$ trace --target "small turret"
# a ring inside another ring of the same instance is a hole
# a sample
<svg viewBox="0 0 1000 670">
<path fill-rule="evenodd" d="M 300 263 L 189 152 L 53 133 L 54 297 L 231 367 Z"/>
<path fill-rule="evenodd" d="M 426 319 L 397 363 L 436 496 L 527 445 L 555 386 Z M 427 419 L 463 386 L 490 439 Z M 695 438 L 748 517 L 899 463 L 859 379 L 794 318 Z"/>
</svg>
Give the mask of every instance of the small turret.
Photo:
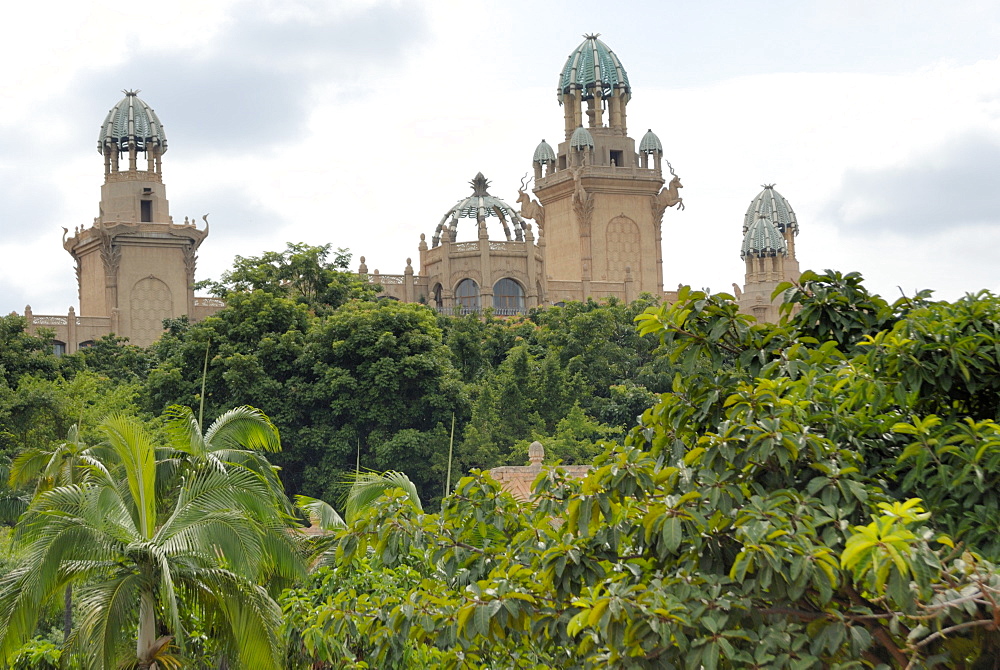
<svg viewBox="0 0 1000 670">
<path fill-rule="evenodd" d="M 798 232 L 798 224 L 794 212 L 786 199 L 775 190 L 773 184 L 769 184 L 752 200 L 745 214 L 743 225 L 744 237 L 740 254 L 745 263 L 746 272 L 744 288 L 738 297 L 741 310 L 756 317 L 760 321 L 777 322 L 780 317 L 780 299 L 772 302 L 771 297 L 777 286 L 783 281 L 796 281 L 799 276 L 798 262 L 795 256 L 794 237 Z"/>
<path fill-rule="evenodd" d="M 641 167 L 648 168 L 652 168 L 657 171 L 661 171 L 661 160 L 664 153 L 662 143 L 658 137 L 650 128 L 640 141 L 639 150 Z M 649 158 L 651 155 L 654 160 L 654 164 L 649 166 Z"/>
<path fill-rule="evenodd" d="M 574 165 L 588 165 L 593 163 L 593 150 L 595 145 L 593 136 L 589 131 L 580 125 L 573 133 L 568 144 L 573 155 L 572 161 Z"/>
<path fill-rule="evenodd" d="M 745 259 L 749 256 L 757 258 L 780 256 L 787 256 L 787 247 L 783 236 L 766 215 L 761 214 L 746 232 L 741 250 L 741 258 Z"/>
<path fill-rule="evenodd" d="M 536 179 L 543 178 L 543 166 L 545 169 L 544 176 L 547 176 L 554 169 L 556 162 L 556 155 L 552 147 L 543 139 L 534 151 L 533 160 L 533 165 Z"/>
</svg>

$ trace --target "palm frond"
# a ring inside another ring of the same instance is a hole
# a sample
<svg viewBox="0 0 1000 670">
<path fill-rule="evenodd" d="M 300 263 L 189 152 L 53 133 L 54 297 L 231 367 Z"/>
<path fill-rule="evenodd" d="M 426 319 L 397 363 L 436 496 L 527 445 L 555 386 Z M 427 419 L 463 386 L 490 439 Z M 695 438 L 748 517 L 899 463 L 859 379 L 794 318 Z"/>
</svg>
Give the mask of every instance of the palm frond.
<svg viewBox="0 0 1000 670">
<path fill-rule="evenodd" d="M 8 484 L 11 488 L 21 488 L 37 480 L 47 468 L 51 456 L 51 452 L 38 448 L 32 447 L 24 450 L 11 462 Z"/>
<path fill-rule="evenodd" d="M 27 497 L 14 494 L 10 492 L 0 494 L 0 523 L 13 523 L 26 511 L 29 501 Z"/>
<path fill-rule="evenodd" d="M 345 500 L 345 517 L 348 524 L 352 523 L 380 497 L 393 489 L 401 489 L 418 509 L 422 511 L 422 504 L 414 484 L 405 474 L 397 471 L 387 471 L 382 473 L 372 472 L 357 473 L 350 479 L 351 485 Z"/>
<path fill-rule="evenodd" d="M 128 632 L 134 627 L 138 609 L 139 596 L 145 584 L 142 575 L 132 572 L 111 577 L 85 586 L 79 590 L 78 598 L 80 609 L 84 614 L 74 638 L 74 647 L 80 647 L 81 657 L 91 657 L 95 667 L 114 667 L 127 648 L 123 642 L 128 639 Z"/>
<path fill-rule="evenodd" d="M 107 436 L 110 445 L 121 461 L 137 513 L 137 525 L 144 538 L 151 538 L 155 530 L 156 512 L 156 470 L 155 445 L 150 435 L 136 419 L 120 415 L 113 415 L 105 419 L 101 427 Z"/>
<path fill-rule="evenodd" d="M 270 419 L 261 410 L 248 406 L 241 406 L 229 410 L 215 420 L 205 433 L 205 443 L 211 451 L 224 448 L 235 449 L 242 449 L 266 452 L 276 452 L 281 451 L 280 435 Z"/>
<path fill-rule="evenodd" d="M 302 495 L 295 495 L 295 504 L 309 519 L 311 525 L 326 531 L 330 531 L 346 527 L 345 521 L 330 504 L 320 499 Z"/>
<path fill-rule="evenodd" d="M 172 447 L 177 450 L 188 454 L 197 459 L 203 459 L 206 452 L 206 442 L 202 434 L 201 427 L 193 412 L 189 407 L 177 405 L 170 405 L 165 412 L 166 422 L 165 429 Z"/>
<path fill-rule="evenodd" d="M 208 602 L 213 610 L 219 613 L 221 621 L 225 623 L 226 636 L 236 652 L 238 667 L 266 670 L 279 670 L 282 666 L 283 651 L 282 642 L 276 633 L 282 622 L 281 609 L 264 588 L 227 570 L 219 569 L 208 569 L 187 574 L 199 584 L 200 598 L 203 602 Z"/>
</svg>

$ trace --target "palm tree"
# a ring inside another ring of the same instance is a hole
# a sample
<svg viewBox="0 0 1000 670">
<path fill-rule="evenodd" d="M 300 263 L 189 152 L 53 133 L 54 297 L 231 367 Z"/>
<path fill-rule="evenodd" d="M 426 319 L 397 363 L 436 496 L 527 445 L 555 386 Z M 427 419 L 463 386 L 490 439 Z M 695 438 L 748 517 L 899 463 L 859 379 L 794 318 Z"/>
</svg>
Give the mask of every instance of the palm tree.
<svg viewBox="0 0 1000 670">
<path fill-rule="evenodd" d="M 222 471 L 233 466 L 249 470 L 262 478 L 273 492 L 276 500 L 286 506 L 286 511 L 290 511 L 276 468 L 270 464 L 263 452 L 277 452 L 282 449 L 278 430 L 264 413 L 250 406 L 242 406 L 229 410 L 217 418 L 203 434 L 200 421 L 189 407 L 174 405 L 166 410 L 166 430 L 172 448 L 185 455 L 184 460 L 196 470 L 204 468 Z"/>
<path fill-rule="evenodd" d="M 8 477 L 8 485 L 13 489 L 22 489 L 33 483 L 35 494 L 60 486 L 64 486 L 82 483 L 89 477 L 93 467 L 100 469 L 99 449 L 92 448 L 83 441 L 78 424 L 74 424 L 68 429 L 66 440 L 49 448 L 39 447 L 29 447 L 22 451 L 12 462 Z M 71 584 L 65 587 L 63 610 L 63 640 L 65 644 L 72 632 L 72 620 L 73 588 Z"/>
<path fill-rule="evenodd" d="M 68 428 L 66 440 L 57 444 L 50 448 L 38 447 L 29 447 L 20 452 L 11 465 L 9 475 L 9 487 L 16 489 L 22 488 L 34 483 L 35 494 L 59 486 L 80 483 L 90 474 L 90 466 L 100 462 L 95 450 L 83 441 L 77 423 Z"/>
<path fill-rule="evenodd" d="M 68 584 L 77 583 L 85 615 L 71 643 L 96 668 L 116 667 L 127 654 L 137 668 L 176 666 L 168 652 L 172 643 L 185 650 L 185 635 L 180 616 L 182 604 L 200 609 L 212 626 L 212 634 L 233 668 L 276 669 L 281 668 L 280 609 L 261 584 L 271 575 L 292 579 L 304 573 L 303 561 L 286 526 L 286 517 L 274 503 L 274 491 L 266 478 L 246 467 L 226 467 L 223 461 L 176 479 L 179 485 L 165 497 L 158 490 L 155 441 L 136 419 L 112 415 L 101 427 L 117 462 L 96 464 L 85 482 L 54 487 L 37 495 L 19 524 L 15 536 L 22 562 L 0 580 L 0 660 L 5 660 L 32 635 L 40 610 Z M 134 656 L 128 654 L 122 642 L 136 630 Z M 162 627 L 169 635 L 157 636 Z"/>
</svg>

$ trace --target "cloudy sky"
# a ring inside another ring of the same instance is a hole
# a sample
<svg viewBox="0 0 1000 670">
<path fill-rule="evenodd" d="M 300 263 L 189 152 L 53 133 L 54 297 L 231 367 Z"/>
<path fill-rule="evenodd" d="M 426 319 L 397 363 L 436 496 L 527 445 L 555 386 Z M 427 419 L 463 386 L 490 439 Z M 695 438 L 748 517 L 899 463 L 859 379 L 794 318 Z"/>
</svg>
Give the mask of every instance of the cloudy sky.
<svg viewBox="0 0 1000 670">
<path fill-rule="evenodd" d="M 493 182 L 491 193 L 512 202 L 539 139 L 557 144 L 564 122 L 555 96 L 557 75 L 584 33 L 599 32 L 625 65 L 634 91 L 629 107 L 630 134 L 637 139 L 652 127 L 684 183 L 685 211 L 668 210 L 664 220 L 664 282 L 727 290 L 744 276 L 738 253 L 744 209 L 763 183 L 774 183 L 796 210 L 801 228 L 797 250 L 802 268 L 858 270 L 887 297 L 930 287 L 946 299 L 983 288 L 1000 288 L 1000 3 L 958 0 L 948 3 L 921 0 L 657 1 L 646 2 L 293 0 L 144 3 L 60 0 L 5 6 L 0 34 L 0 314 L 31 305 L 36 313 L 62 313 L 77 300 L 72 260 L 61 247 L 62 226 L 88 225 L 96 215 L 104 165 L 96 148 L 97 128 L 124 88 L 135 88 L 158 113 L 170 141 L 163 172 L 174 221 L 210 213 L 211 234 L 200 252 L 199 278 L 217 278 L 235 257 L 280 249 L 289 241 L 342 246 L 384 273 L 398 273 L 449 207 L 468 193 L 467 182 L 480 170 Z"/>
</svg>

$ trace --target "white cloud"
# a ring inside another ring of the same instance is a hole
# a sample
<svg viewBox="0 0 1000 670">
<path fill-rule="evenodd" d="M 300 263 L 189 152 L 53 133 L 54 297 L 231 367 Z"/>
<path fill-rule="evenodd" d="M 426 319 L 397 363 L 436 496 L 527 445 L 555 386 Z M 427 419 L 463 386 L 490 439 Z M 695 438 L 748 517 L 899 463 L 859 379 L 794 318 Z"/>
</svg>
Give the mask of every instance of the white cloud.
<svg viewBox="0 0 1000 670">
<path fill-rule="evenodd" d="M 256 254 L 293 240 L 347 247 L 384 273 L 401 272 L 407 256 L 416 260 L 420 233 L 431 234 L 443 211 L 468 193 L 467 182 L 480 170 L 493 182 L 492 193 L 511 202 L 538 140 L 560 141 L 563 115 L 555 100 L 555 75 L 582 32 L 597 29 L 624 61 L 635 89 L 628 120 L 634 139 L 653 127 L 684 183 L 685 212 L 669 211 L 664 222 L 665 286 L 682 282 L 724 290 L 743 277 L 738 252 L 743 211 L 762 183 L 774 181 L 796 210 L 803 230 L 797 247 L 803 267 L 861 270 L 876 291 L 932 286 L 951 296 L 999 282 L 988 255 L 1000 217 L 992 198 L 980 198 L 976 217 L 961 221 L 946 235 L 868 230 L 880 216 L 898 229 L 901 213 L 949 212 L 946 194 L 929 194 L 928 174 L 974 177 L 989 157 L 969 150 L 970 137 L 1000 145 L 1000 67 L 995 38 L 998 11 L 987 3 L 958 3 L 941 17 L 929 1 L 835 10 L 825 3 L 797 3 L 781 13 L 742 3 L 640 3 L 610 15 L 602 3 L 569 3 L 371 2 L 179 2 L 150 7 L 106 2 L 65 3 L 44 17 L 47 32 L 64 36 L 39 49 L 26 28 L 41 21 L 37 8 L 19 5 L 0 29 L 0 58 L 26 65 L 0 72 L 0 96 L 18 103 L 0 107 L 0 225 L 3 229 L 0 312 L 22 309 L 28 295 L 37 311 L 66 309 L 76 295 L 71 259 L 58 245 L 59 227 L 87 224 L 96 212 L 102 168 L 95 149 L 96 127 L 122 86 L 137 86 L 161 116 L 171 141 L 163 169 L 174 218 L 211 213 L 212 234 L 201 250 L 199 277 L 218 277 L 236 254 Z M 900 28 L 881 43 L 875 38 L 893 24 Z M 654 35 L 631 38 L 643 26 L 655 26 Z M 961 196 L 970 203 L 978 185 Z"/>
</svg>

